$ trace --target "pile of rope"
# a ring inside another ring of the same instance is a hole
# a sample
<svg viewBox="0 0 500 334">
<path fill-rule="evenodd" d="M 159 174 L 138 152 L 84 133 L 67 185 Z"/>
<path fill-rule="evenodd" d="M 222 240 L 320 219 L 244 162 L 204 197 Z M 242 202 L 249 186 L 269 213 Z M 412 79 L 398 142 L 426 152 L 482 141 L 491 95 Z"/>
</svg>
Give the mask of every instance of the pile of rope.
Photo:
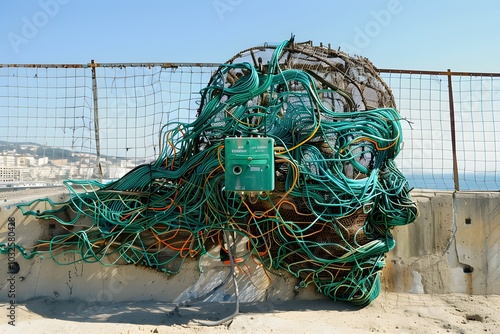
<svg viewBox="0 0 500 334">
<path fill-rule="evenodd" d="M 378 294 L 385 253 L 396 245 L 390 231 L 395 226 L 407 224 L 416 219 L 417 207 L 410 197 L 408 183 L 393 163 L 402 143 L 400 118 L 389 90 L 367 59 L 350 57 L 340 52 L 290 40 L 276 46 L 265 46 L 244 51 L 219 68 L 201 93 L 202 98 L 196 119 L 190 123 L 170 124 L 160 133 L 162 150 L 156 161 L 138 166 L 119 179 L 105 184 L 95 181 L 69 180 L 65 183 L 71 194 L 69 201 L 56 203 L 46 198 L 18 206 L 25 215 L 57 222 L 67 231 L 41 241 L 31 249 L 16 245 L 27 259 L 36 256 L 49 257 L 61 264 L 68 264 L 68 253 L 76 254 L 75 261 L 100 262 L 104 265 L 131 263 L 140 264 L 172 274 L 177 273 L 186 257 L 202 257 L 215 247 L 228 248 L 224 233 L 229 233 L 246 242 L 246 251 L 236 256 L 243 261 L 252 257 L 269 270 L 286 270 L 298 278 L 300 288 L 314 283 L 320 292 L 336 300 L 347 301 L 357 305 L 368 305 Z M 275 140 L 274 155 L 276 179 L 274 191 L 248 194 L 225 190 L 225 170 L 224 141 L 225 137 L 269 137 Z M 52 209 L 41 212 L 33 209 L 47 201 Z M 7 253 L 8 247 L 1 244 L 0 250 Z"/>
</svg>

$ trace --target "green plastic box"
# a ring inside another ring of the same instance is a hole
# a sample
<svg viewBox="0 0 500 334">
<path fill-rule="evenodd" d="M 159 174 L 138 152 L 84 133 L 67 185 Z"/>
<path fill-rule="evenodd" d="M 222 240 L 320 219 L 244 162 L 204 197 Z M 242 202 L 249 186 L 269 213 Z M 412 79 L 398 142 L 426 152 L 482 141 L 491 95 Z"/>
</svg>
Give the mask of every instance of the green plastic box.
<svg viewBox="0 0 500 334">
<path fill-rule="evenodd" d="M 225 188 L 230 191 L 245 192 L 251 192 L 272 191 L 275 185 L 274 160 L 274 139 L 267 137 L 243 137 L 239 138 L 225 138 Z"/>
</svg>

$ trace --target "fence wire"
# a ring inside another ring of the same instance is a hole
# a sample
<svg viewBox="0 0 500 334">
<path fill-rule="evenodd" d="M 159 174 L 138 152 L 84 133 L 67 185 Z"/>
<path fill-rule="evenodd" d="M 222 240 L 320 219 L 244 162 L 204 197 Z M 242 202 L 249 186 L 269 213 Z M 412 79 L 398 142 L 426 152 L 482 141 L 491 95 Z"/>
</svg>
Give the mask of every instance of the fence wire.
<svg viewBox="0 0 500 334">
<path fill-rule="evenodd" d="M 27 143 L 37 143 L 42 146 L 63 147 L 73 151 L 94 151 L 95 145 L 91 121 L 93 103 L 89 72 L 85 72 L 82 68 L 67 68 L 49 67 L 41 68 L 19 67 L 8 67 L 0 69 L 0 127 L 2 140 L 17 144 L 16 149 L 21 151 L 20 146 Z M 51 152 L 44 152 L 50 156 Z"/>
<path fill-rule="evenodd" d="M 155 159 L 159 153 L 159 134 L 162 128 L 172 126 L 177 122 L 187 122 L 194 119 L 200 99 L 199 91 L 207 84 L 214 70 L 213 66 L 186 66 L 165 68 L 161 66 L 146 66 L 138 65 L 128 66 L 112 64 L 103 64 L 96 68 L 96 77 L 98 113 L 98 130 L 100 138 L 101 160 L 113 162 L 107 164 L 108 178 L 116 178 L 122 175 L 125 170 L 141 163 L 149 162 Z"/>
<path fill-rule="evenodd" d="M 407 121 L 403 123 L 404 147 L 396 161 L 400 169 L 408 179 L 411 186 L 418 188 L 453 189 L 453 159 L 449 111 L 448 90 L 446 77 L 428 75 L 419 75 L 395 73 L 382 73 L 382 77 L 391 88 L 396 101 L 398 110 Z"/>
<path fill-rule="evenodd" d="M 381 70 L 381 75 L 393 92 L 399 111 L 409 122 L 404 124 L 404 148 L 396 161 L 412 186 L 416 188 L 474 190 L 500 190 L 500 162 L 499 155 L 500 145 L 497 134 L 500 130 L 500 75 L 492 73 L 466 73 L 390 70 Z M 453 147 L 453 131 L 455 135 L 455 151 Z M 455 176 L 453 166 L 455 162 L 457 171 Z"/>
<path fill-rule="evenodd" d="M 212 64 L 170 66 L 162 64 L 91 64 L 84 65 L 5 65 L 0 67 L 0 182 L 7 185 L 57 183 L 67 178 L 74 179 L 97 178 L 106 180 L 119 178 L 136 165 L 154 160 L 159 153 L 159 134 L 161 128 L 179 121 L 188 121 L 194 118 L 200 98 L 199 92 L 206 84 L 217 66 Z"/>
<path fill-rule="evenodd" d="M 119 178 L 136 165 L 153 161 L 159 154 L 159 134 L 162 127 L 175 126 L 176 121 L 189 122 L 195 118 L 200 99 L 200 90 L 206 86 L 218 64 L 97 64 L 91 63 L 80 65 L 0 65 L 0 185 L 60 183 L 64 179 L 100 178 L 105 180 Z M 390 70 L 380 70 L 380 75 L 391 89 L 399 112 L 407 122 L 403 122 L 404 147 L 396 161 L 412 187 L 418 188 L 452 190 L 500 190 L 500 165 L 498 133 L 500 129 L 500 75 L 491 73 L 466 73 Z M 453 100 L 450 104 L 450 82 Z"/>
<path fill-rule="evenodd" d="M 474 77 L 456 76 L 453 81 L 453 86 L 457 91 L 454 95 L 456 132 L 457 132 L 457 155 L 461 188 L 468 189 L 490 189 L 499 190 L 500 176 L 499 172 L 500 168 L 500 143 L 499 139 L 500 125 L 500 78 L 490 76 Z"/>
</svg>

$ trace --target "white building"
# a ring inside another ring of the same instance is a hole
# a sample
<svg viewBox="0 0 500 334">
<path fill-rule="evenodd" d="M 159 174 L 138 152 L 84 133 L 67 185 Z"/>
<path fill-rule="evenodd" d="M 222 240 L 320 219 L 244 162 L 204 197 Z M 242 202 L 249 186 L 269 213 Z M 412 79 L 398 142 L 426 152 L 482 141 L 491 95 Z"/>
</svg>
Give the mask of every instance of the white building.
<svg viewBox="0 0 500 334">
<path fill-rule="evenodd" d="M 23 181 L 21 175 L 21 171 L 19 168 L 13 167 L 0 167 L 0 182 L 14 182 Z"/>
</svg>

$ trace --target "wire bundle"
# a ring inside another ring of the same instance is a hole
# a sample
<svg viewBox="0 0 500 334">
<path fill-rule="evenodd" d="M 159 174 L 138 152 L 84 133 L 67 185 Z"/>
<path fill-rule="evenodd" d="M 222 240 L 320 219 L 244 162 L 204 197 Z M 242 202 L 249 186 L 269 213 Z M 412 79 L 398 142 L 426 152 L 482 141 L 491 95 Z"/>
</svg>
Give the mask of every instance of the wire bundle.
<svg viewBox="0 0 500 334">
<path fill-rule="evenodd" d="M 389 229 L 414 221 L 417 214 L 416 205 L 411 201 L 407 182 L 393 162 L 399 151 L 402 139 L 399 115 L 394 108 L 378 108 L 371 110 L 335 110 L 335 99 L 353 100 L 347 92 L 324 84 L 315 75 L 299 69 L 281 69 L 279 61 L 284 49 L 293 45 L 290 40 L 276 47 L 268 63 L 259 67 L 246 62 L 222 65 L 201 93 L 202 99 L 197 118 L 191 123 L 170 124 L 160 131 L 162 152 L 155 162 L 138 166 L 118 180 L 105 184 L 94 181 L 67 180 L 65 184 L 72 195 L 67 202 L 54 203 L 48 199 L 41 199 L 18 206 L 24 214 L 59 222 L 66 232 L 41 241 L 29 251 L 18 245 L 26 258 L 36 255 L 52 258 L 60 264 L 68 264 L 68 254 L 75 254 L 74 261 L 97 262 L 107 265 L 129 263 L 140 264 L 172 274 L 178 272 L 185 258 L 205 255 L 214 247 L 225 247 L 222 231 L 234 233 L 247 242 L 247 252 L 241 256 L 257 258 L 267 269 L 285 269 L 299 279 L 299 288 L 314 283 L 318 290 L 335 300 L 343 300 L 365 306 L 377 296 L 380 288 L 380 273 L 385 264 L 383 255 L 396 245 Z M 235 136 L 251 137 L 262 136 L 275 138 L 276 189 L 272 192 L 251 194 L 224 191 L 224 138 Z M 40 212 L 34 209 L 41 202 L 47 202 L 53 209 Z M 1 252 L 8 252 L 7 245 L 0 245 Z"/>
</svg>

